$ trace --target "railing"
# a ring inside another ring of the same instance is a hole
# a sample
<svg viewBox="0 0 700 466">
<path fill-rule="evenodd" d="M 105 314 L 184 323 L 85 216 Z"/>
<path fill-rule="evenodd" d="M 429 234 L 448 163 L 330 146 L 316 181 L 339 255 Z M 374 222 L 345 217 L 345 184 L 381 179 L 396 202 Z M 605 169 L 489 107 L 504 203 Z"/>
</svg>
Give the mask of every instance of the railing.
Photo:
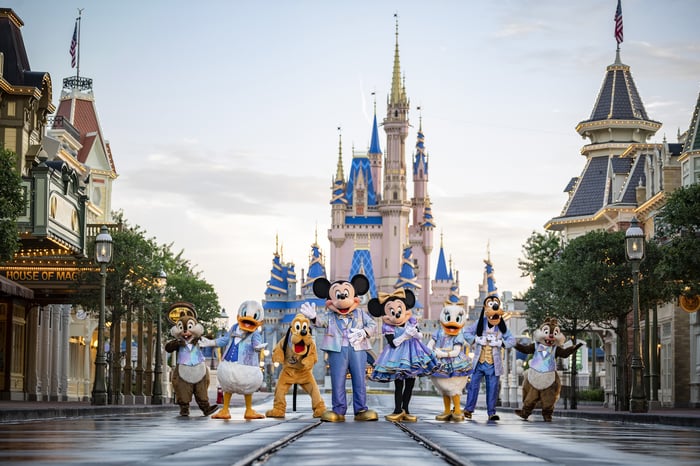
<svg viewBox="0 0 700 466">
<path fill-rule="evenodd" d="M 99 223 L 97 224 L 90 224 L 86 225 L 86 237 L 94 239 L 99 233 L 102 226 L 104 225 L 107 227 L 110 234 L 113 234 L 122 230 L 123 226 L 121 223 L 115 224 Z"/>
<path fill-rule="evenodd" d="M 69 133 L 76 141 L 80 141 L 80 132 L 71 124 L 69 120 L 62 116 L 54 116 L 47 119 L 51 129 L 62 129 Z"/>
<path fill-rule="evenodd" d="M 65 78 L 63 80 L 63 88 L 66 89 L 91 90 L 92 90 L 92 78 L 81 77 L 77 76 Z"/>
</svg>

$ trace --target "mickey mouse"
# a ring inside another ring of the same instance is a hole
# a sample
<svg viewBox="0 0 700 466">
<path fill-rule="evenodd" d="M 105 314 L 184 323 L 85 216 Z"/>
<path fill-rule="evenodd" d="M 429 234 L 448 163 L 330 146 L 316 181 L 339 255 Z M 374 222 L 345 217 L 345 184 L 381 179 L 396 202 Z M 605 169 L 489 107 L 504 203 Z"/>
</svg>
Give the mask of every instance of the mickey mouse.
<svg viewBox="0 0 700 466">
<path fill-rule="evenodd" d="M 394 397 L 395 401 L 394 413 L 384 416 L 389 422 L 417 422 L 417 417 L 409 413 L 409 404 L 417 376 L 429 376 L 437 365 L 437 361 L 431 350 L 422 341 L 422 335 L 417 326 L 417 321 L 410 309 L 414 306 L 416 301 L 414 293 L 409 289 L 400 288 L 391 293 L 380 293 L 378 298 L 372 298 L 368 303 L 368 308 L 371 315 L 375 317 L 381 317 L 383 321 L 382 332 L 387 342 L 375 363 L 375 367 L 370 377 L 371 381 L 386 382 L 394 381 L 395 389 Z"/>
<path fill-rule="evenodd" d="M 313 326 L 326 328 L 319 348 L 327 352 L 332 386 L 332 409 L 323 413 L 320 420 L 328 422 L 344 422 L 347 409 L 345 383 L 347 371 L 350 371 L 353 397 L 354 421 L 374 421 L 378 419 L 377 413 L 366 406 L 366 393 L 365 370 L 367 362 L 367 350 L 371 349 L 370 340 L 377 332 L 376 323 L 368 313 L 359 308 L 360 299 L 369 289 L 369 281 L 363 274 L 357 274 L 350 280 L 337 280 L 332 283 L 320 276 L 313 283 L 313 295 L 326 300 L 327 312 L 317 316 L 315 305 L 307 302 L 303 303 L 300 310 L 311 322 Z"/>
</svg>

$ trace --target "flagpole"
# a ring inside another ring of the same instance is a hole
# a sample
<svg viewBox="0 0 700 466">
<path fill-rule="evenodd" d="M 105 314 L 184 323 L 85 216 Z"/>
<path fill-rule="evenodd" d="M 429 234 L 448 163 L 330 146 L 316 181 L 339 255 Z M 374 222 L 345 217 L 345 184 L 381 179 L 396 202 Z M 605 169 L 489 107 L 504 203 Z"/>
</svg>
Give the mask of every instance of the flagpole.
<svg viewBox="0 0 700 466">
<path fill-rule="evenodd" d="M 77 56 L 76 77 L 79 78 L 80 62 L 80 38 L 81 20 L 82 12 L 84 8 L 82 9 L 78 9 L 79 15 L 77 19 L 78 24 L 77 45 Z"/>
</svg>

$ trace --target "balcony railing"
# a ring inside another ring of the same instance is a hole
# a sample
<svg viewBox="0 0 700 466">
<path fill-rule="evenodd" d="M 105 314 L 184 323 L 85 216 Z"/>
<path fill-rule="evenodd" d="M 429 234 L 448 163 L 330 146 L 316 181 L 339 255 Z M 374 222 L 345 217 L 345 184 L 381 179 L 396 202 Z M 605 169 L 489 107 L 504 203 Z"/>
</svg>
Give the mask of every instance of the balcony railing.
<svg viewBox="0 0 700 466">
<path fill-rule="evenodd" d="M 49 117 L 48 120 L 51 129 L 61 129 L 66 131 L 70 135 L 77 141 L 80 141 L 80 132 L 71 124 L 69 120 L 64 117 L 65 116 L 60 116 Z"/>
</svg>

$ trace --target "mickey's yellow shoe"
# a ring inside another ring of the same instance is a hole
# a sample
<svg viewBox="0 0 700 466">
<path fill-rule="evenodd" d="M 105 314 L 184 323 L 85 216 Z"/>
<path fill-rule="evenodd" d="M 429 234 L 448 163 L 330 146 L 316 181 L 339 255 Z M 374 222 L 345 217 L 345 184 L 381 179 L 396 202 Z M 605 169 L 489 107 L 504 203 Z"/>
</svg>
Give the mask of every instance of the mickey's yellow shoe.
<svg viewBox="0 0 700 466">
<path fill-rule="evenodd" d="M 345 416 L 334 412 L 330 410 L 325 412 L 321 415 L 321 421 L 330 422 L 344 422 L 345 420 Z"/>
<path fill-rule="evenodd" d="M 378 420 L 378 415 L 375 411 L 371 410 L 366 410 L 355 414 L 354 419 L 356 421 L 374 421 Z"/>
</svg>

